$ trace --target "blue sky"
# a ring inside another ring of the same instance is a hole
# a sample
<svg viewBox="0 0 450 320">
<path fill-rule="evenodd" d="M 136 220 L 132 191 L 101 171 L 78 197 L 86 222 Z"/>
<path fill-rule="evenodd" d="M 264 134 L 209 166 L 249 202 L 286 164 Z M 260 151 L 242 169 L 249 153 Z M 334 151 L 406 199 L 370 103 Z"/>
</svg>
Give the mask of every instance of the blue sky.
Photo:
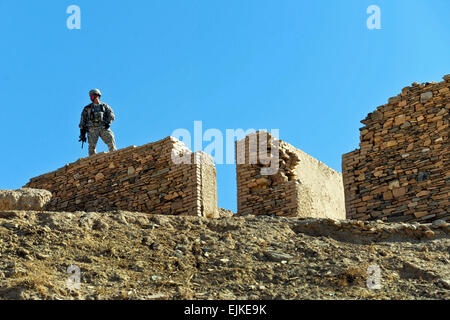
<svg viewBox="0 0 450 320">
<path fill-rule="evenodd" d="M 112 127 L 119 148 L 156 141 L 170 135 L 176 128 L 185 128 L 192 132 L 195 120 L 203 121 L 203 129 L 216 128 L 225 133 L 225 129 L 280 129 L 280 138 L 315 157 L 334 169 L 341 172 L 341 155 L 358 147 L 360 120 L 413 82 L 441 81 L 443 75 L 450 73 L 450 0 L 388 0 L 303 1 L 297 0 L 219 0 L 79 1 L 0 1 L 0 87 L 1 125 L 0 190 L 21 188 L 32 177 L 53 170 L 87 155 L 87 148 L 80 150 L 78 125 L 82 108 L 89 103 L 88 90 L 98 86 L 103 92 L 102 100 L 114 109 L 117 119 Z M 219 206 L 236 211 L 235 166 L 217 165 Z M 381 12 L 381 30 L 369 30 L 366 25 L 368 5 L 379 5 Z M 69 30 L 66 26 L 68 5 L 78 5 L 81 10 L 81 30 Z M 101 140 L 98 145 L 98 152 L 107 150 Z"/>
</svg>

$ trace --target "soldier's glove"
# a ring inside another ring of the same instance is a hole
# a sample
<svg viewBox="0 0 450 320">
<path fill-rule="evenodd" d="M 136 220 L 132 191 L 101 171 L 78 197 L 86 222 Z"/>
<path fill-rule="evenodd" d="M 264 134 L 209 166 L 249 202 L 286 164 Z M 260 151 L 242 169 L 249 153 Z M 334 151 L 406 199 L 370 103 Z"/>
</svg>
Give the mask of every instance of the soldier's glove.
<svg viewBox="0 0 450 320">
<path fill-rule="evenodd" d="M 82 129 L 80 129 L 80 133 L 79 142 L 84 142 L 84 144 L 87 140 L 86 136 L 87 132 L 88 131 L 84 128 Z"/>
<path fill-rule="evenodd" d="M 106 130 L 110 128 L 110 124 L 105 124 L 105 128 Z"/>
</svg>

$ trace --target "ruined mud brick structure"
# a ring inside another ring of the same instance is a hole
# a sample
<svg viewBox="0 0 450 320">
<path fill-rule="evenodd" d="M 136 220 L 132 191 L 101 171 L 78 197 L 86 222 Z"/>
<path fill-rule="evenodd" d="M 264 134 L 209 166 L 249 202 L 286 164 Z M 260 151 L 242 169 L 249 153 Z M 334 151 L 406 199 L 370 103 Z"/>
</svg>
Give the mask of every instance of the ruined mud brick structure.
<svg viewBox="0 0 450 320">
<path fill-rule="evenodd" d="M 413 84 L 409 87 L 405 87 L 398 96 L 389 99 L 388 103 L 379 107 L 362 121 L 365 126 L 360 129 L 360 148 L 343 155 L 342 164 L 347 218 L 365 220 L 380 219 L 388 221 L 413 221 L 426 222 L 438 219 L 450 220 L 450 170 L 449 157 L 450 153 L 449 134 L 450 88 L 450 75 L 446 75 L 443 82 L 437 83 Z"/>
<path fill-rule="evenodd" d="M 139 147 L 134 146 L 109 153 L 101 153 L 87 158 L 83 158 L 56 171 L 34 178 L 24 187 L 45 189 L 53 193 L 52 201 L 48 205 L 47 210 L 64 211 L 106 211 L 118 209 L 130 211 L 146 212 L 155 214 L 194 215 L 209 217 L 218 217 L 217 200 L 216 171 L 211 157 L 203 152 L 192 153 L 183 143 L 172 137 L 168 137 L 162 140 Z M 172 161 L 172 154 L 176 154 L 176 159 L 189 159 L 183 163 Z"/>
<path fill-rule="evenodd" d="M 238 215 L 267 215 L 328 218 L 345 219 L 345 208 L 342 175 L 321 162 L 289 144 L 281 140 L 276 139 L 266 131 L 258 131 L 235 143 L 236 153 L 237 197 Z M 261 169 L 271 167 L 277 170 L 271 174 L 265 175 L 269 172 L 262 172 Z M 269 163 L 268 158 L 272 159 L 272 164 Z"/>
</svg>

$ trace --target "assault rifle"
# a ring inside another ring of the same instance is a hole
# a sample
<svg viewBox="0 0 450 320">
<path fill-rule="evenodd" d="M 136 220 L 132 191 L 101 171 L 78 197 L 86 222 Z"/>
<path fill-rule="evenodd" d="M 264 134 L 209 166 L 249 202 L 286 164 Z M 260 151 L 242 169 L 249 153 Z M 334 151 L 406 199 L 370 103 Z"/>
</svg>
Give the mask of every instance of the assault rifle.
<svg viewBox="0 0 450 320">
<path fill-rule="evenodd" d="M 84 144 L 87 140 L 86 136 L 87 132 L 87 128 L 85 127 L 83 128 L 81 128 L 80 131 L 79 142 L 82 142 L 82 150 L 84 145 Z"/>
</svg>

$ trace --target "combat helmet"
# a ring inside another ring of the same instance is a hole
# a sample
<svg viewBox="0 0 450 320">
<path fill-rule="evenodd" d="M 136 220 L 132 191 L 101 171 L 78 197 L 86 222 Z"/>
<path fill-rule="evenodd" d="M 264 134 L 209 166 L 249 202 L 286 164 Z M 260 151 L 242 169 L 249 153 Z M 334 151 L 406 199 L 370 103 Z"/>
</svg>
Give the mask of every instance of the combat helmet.
<svg viewBox="0 0 450 320">
<path fill-rule="evenodd" d="M 95 88 L 96 89 L 93 89 L 89 91 L 89 95 L 95 94 L 96 95 L 101 96 L 102 94 L 100 90 Z"/>
</svg>

